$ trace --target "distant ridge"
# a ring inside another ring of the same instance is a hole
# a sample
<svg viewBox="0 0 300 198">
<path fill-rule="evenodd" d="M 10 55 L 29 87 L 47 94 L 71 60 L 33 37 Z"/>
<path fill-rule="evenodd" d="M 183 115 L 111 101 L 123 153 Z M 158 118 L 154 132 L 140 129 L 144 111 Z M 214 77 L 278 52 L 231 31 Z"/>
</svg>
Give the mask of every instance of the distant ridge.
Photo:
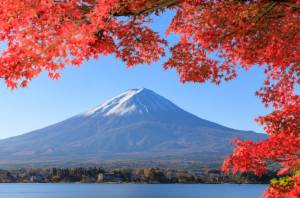
<svg viewBox="0 0 300 198">
<path fill-rule="evenodd" d="M 102 163 L 116 161 L 136 162 L 139 160 L 152 162 L 159 161 L 188 161 L 219 162 L 232 151 L 232 145 L 229 144 L 230 140 L 238 137 L 244 139 L 258 140 L 267 137 L 263 134 L 232 129 L 200 118 L 183 110 L 167 99 L 148 89 L 143 88 L 141 89 L 131 89 L 109 100 L 90 110 L 61 122 L 23 135 L 6 139 L 0 141 L 0 167 L 12 164 L 16 165 L 20 164 L 24 166 L 29 165 L 55 164 L 60 165 L 69 164 Z"/>
</svg>

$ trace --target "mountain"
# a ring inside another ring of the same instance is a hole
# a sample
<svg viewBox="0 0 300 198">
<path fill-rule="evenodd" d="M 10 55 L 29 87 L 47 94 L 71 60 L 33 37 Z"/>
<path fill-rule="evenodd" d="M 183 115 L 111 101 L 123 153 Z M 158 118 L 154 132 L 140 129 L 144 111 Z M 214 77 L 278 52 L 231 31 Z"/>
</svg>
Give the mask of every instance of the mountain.
<svg viewBox="0 0 300 198">
<path fill-rule="evenodd" d="M 248 131 L 242 131 L 229 128 L 200 118 L 183 110 L 167 99 L 150 90 L 144 89 L 131 89 L 103 103 L 95 108 L 56 124 L 22 135 L 6 139 L 0 141 L 0 165 L 19 164 L 68 164 L 101 163 L 116 161 L 166 161 L 170 160 L 177 161 L 203 161 L 208 162 L 219 161 L 232 152 L 232 146 L 229 142 L 235 138 L 258 140 L 265 138 L 265 135 Z"/>
</svg>

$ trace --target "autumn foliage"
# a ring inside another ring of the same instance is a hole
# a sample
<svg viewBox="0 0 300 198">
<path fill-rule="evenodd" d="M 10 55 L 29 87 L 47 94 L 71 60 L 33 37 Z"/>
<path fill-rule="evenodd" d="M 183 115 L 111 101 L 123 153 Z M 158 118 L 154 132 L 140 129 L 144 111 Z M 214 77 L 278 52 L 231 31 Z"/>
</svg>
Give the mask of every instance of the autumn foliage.
<svg viewBox="0 0 300 198">
<path fill-rule="evenodd" d="M 300 197 L 300 99 L 299 95 L 300 73 L 300 0 L 141 0 L 137 1 L 131 0 L 1 0 L 0 5 L 0 38 L 6 46 L 0 57 L 0 76 L 10 88 L 25 87 L 29 81 L 36 77 L 43 71 L 48 71 L 50 78 L 59 79 L 59 71 L 67 65 L 79 66 L 83 61 L 105 55 L 113 54 L 118 58 L 124 61 L 129 67 L 139 64 L 149 64 L 165 55 L 165 50 L 170 50 L 171 55 L 164 65 L 165 69 L 175 69 L 179 73 L 182 82 L 203 82 L 210 81 L 217 84 L 235 78 L 238 70 L 248 70 L 255 66 L 264 67 L 265 79 L 264 83 L 257 94 L 266 106 L 272 106 L 274 111 L 268 115 L 257 119 L 264 127 L 269 136 L 266 140 L 256 143 L 248 141 L 236 140 L 236 147 L 232 155 L 224 163 L 224 170 L 238 172 L 252 171 L 259 175 L 263 173 L 271 164 L 280 164 L 281 168 L 277 174 L 286 176 L 272 182 L 264 197 Z M 167 9 L 172 9 L 176 13 L 170 24 L 166 29 L 166 34 L 175 33 L 181 38 L 173 47 L 157 33 L 149 27 L 153 14 L 160 15 Z M 216 54 L 218 58 L 209 55 Z"/>
</svg>

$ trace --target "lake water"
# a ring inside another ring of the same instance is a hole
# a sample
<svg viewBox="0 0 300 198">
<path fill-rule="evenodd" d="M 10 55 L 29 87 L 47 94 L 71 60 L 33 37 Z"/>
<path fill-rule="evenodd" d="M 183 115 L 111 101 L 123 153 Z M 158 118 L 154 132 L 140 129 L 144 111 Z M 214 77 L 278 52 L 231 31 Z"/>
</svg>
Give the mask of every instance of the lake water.
<svg viewBox="0 0 300 198">
<path fill-rule="evenodd" d="M 0 198 L 259 198 L 267 186 L 265 185 L 233 185 L 229 184 L 213 185 L 206 184 L 192 185 L 171 184 L 171 185 L 164 184 L 152 185 L 126 184 L 0 184 Z"/>
</svg>

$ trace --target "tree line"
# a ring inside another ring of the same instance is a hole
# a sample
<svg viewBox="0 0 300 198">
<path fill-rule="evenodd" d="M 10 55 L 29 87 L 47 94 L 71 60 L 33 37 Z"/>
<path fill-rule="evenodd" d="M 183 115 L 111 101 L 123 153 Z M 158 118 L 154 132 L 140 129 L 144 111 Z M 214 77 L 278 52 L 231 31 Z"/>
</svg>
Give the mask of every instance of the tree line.
<svg viewBox="0 0 300 198">
<path fill-rule="evenodd" d="M 37 168 L 33 168 L 10 170 L 0 170 L 0 183 L 73 183 L 77 182 L 86 183 L 181 183 L 185 184 L 192 183 L 218 184 L 225 183 L 236 183 L 240 184 L 255 183 L 269 183 L 270 180 L 276 176 L 275 172 L 269 171 L 261 177 L 256 176 L 250 173 L 232 174 L 224 173 L 218 169 L 212 169 L 206 168 L 195 170 L 180 170 L 156 168 L 107 168 L 92 167 L 88 168 L 49 168 L 45 169 Z"/>
</svg>

